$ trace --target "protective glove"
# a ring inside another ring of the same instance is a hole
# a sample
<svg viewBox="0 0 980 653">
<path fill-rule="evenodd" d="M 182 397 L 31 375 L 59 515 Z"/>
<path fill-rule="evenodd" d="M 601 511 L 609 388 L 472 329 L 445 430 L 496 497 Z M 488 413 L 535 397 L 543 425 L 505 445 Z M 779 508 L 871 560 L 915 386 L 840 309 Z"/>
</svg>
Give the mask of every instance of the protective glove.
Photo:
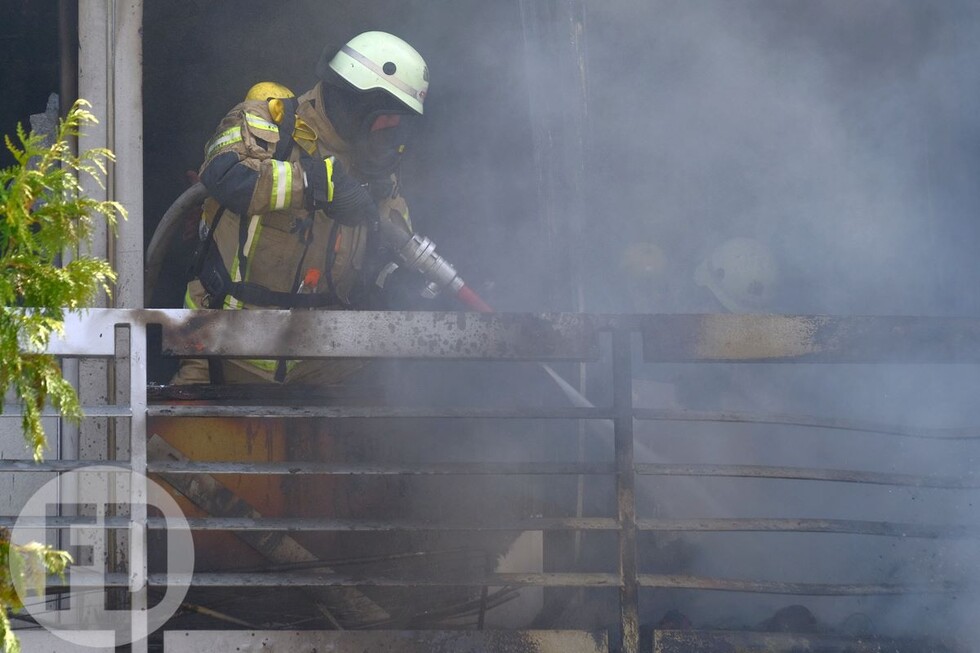
<svg viewBox="0 0 980 653">
<path fill-rule="evenodd" d="M 347 173 L 342 164 L 332 156 L 325 159 L 306 157 L 301 160 L 307 183 L 307 203 L 310 208 L 322 210 L 331 218 L 344 225 L 353 226 L 378 216 L 378 208 L 368 189 Z"/>
<path fill-rule="evenodd" d="M 417 273 L 394 263 L 389 263 L 378 272 L 372 285 L 375 305 L 371 308 L 378 310 L 431 310 L 432 300 L 424 297 L 421 292 L 425 285 L 425 280 Z"/>
</svg>

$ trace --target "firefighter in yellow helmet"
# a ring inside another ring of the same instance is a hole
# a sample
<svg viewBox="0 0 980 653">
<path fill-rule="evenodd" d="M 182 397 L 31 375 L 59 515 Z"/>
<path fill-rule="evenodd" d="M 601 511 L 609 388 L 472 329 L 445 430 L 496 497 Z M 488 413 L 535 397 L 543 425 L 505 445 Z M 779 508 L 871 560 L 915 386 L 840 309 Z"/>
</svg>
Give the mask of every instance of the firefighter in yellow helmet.
<svg viewBox="0 0 980 653">
<path fill-rule="evenodd" d="M 620 265 L 624 273 L 630 304 L 629 310 L 638 313 L 647 313 L 664 312 L 668 293 L 669 276 L 668 261 L 666 254 L 658 244 L 648 241 L 636 241 L 628 244 L 621 254 Z"/>
<path fill-rule="evenodd" d="M 362 309 L 367 292 L 378 221 L 396 221 L 411 230 L 407 206 L 398 189 L 399 161 L 423 108 L 429 84 L 429 71 L 421 55 L 404 40 L 385 32 L 365 32 L 335 50 L 325 50 L 317 67 L 318 84 L 298 97 L 281 85 L 266 83 L 250 89 L 248 98 L 228 111 L 205 148 L 200 178 L 208 192 L 201 223 L 201 246 L 195 262 L 195 278 L 187 285 L 186 308 Z M 339 361 L 329 365 L 274 361 L 224 361 L 209 368 L 206 360 L 187 360 L 179 368 L 173 383 L 244 382 L 338 382 L 359 368 L 360 363 Z"/>
<path fill-rule="evenodd" d="M 270 81 L 263 81 L 252 86 L 247 93 L 245 99 L 248 100 L 265 100 L 293 98 L 295 95 L 289 88 L 281 84 Z"/>
</svg>

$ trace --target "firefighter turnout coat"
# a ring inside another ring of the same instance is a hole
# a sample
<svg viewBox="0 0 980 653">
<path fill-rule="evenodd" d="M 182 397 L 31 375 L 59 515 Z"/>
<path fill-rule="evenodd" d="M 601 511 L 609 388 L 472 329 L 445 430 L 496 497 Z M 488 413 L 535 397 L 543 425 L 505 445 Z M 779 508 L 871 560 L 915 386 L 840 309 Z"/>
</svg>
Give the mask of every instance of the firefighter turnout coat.
<svg viewBox="0 0 980 653">
<path fill-rule="evenodd" d="M 308 210 L 301 156 L 335 157 L 335 165 L 350 166 L 350 146 L 339 137 L 323 110 L 319 85 L 295 100 L 246 100 L 226 114 L 207 146 L 200 176 L 209 193 L 202 216 L 202 242 L 208 253 L 200 258 L 197 277 L 188 284 L 185 300 L 186 308 L 314 308 L 337 309 L 357 308 L 357 293 L 371 262 L 372 224 L 342 225 L 322 210 Z M 390 187 L 378 201 L 380 219 L 401 220 L 410 226 L 407 205 L 399 193 L 397 179 L 392 175 Z M 284 380 L 284 365 L 275 361 L 226 361 L 224 366 L 237 365 L 249 380 Z M 178 383 L 206 383 L 210 378 L 205 361 L 185 361 L 173 382 Z"/>
</svg>

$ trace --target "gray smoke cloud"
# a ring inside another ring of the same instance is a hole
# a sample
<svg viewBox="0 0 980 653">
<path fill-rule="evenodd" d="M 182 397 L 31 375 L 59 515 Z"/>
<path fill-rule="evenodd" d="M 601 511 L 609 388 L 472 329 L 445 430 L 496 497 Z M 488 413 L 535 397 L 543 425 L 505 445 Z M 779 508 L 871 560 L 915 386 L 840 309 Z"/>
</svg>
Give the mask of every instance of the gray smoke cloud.
<svg viewBox="0 0 980 653">
<path fill-rule="evenodd" d="M 841 314 L 976 314 L 976 260 L 978 57 L 980 49 L 978 9 L 972 2 L 664 2 L 590 3 L 588 30 L 593 141 L 590 159 L 599 188 L 607 189 L 609 221 L 594 230 L 605 247 L 610 274 L 592 277 L 592 305 L 614 310 L 722 312 L 722 307 L 692 281 L 696 266 L 716 246 L 735 236 L 762 240 L 779 263 L 778 291 L 767 311 Z M 977 373 L 973 368 L 909 366 L 768 366 L 660 367 L 640 401 L 658 406 L 810 414 L 920 427 L 974 425 Z M 858 536 L 726 534 L 689 537 L 697 550 L 691 571 L 709 576 L 843 583 L 961 580 L 976 561 L 972 543 Z M 977 445 L 808 429 L 667 425 L 641 428 L 655 455 L 677 462 L 742 463 L 946 475 L 970 474 L 977 458 Z M 932 523 L 977 523 L 971 492 L 763 481 L 643 481 L 646 510 L 673 517 L 810 517 Z M 976 642 L 969 597 L 923 596 L 800 600 L 829 625 L 850 629 L 855 614 L 868 615 L 876 631 L 907 636 L 957 634 Z M 661 611 L 673 604 L 718 627 L 758 623 L 792 597 L 659 594 L 654 602 Z M 627 293 L 616 290 L 622 254 L 633 240 L 654 242 L 664 254 L 656 269 Z"/>
<path fill-rule="evenodd" d="M 976 311 L 977 299 L 969 281 L 977 271 L 971 247 L 977 233 L 973 217 L 978 198 L 970 179 L 976 163 L 975 120 L 980 83 L 974 62 L 978 53 L 976 6 L 966 3 L 863 2 L 859 3 L 669 2 L 590 4 L 590 76 L 596 151 L 603 182 L 614 190 L 617 231 L 656 241 L 671 252 L 670 271 L 681 284 L 710 249 L 732 236 L 752 236 L 768 244 L 782 266 L 781 311 L 840 313 L 943 313 Z M 667 310 L 686 310 L 683 299 L 669 298 Z"/>
<path fill-rule="evenodd" d="M 767 310 L 792 313 L 976 315 L 980 307 L 976 245 L 980 240 L 980 147 L 980 6 L 970 0 L 888 0 L 779 2 L 775 0 L 591 0 L 584 5 L 588 100 L 581 225 L 570 219 L 567 236 L 588 312 L 722 312 L 722 306 L 693 280 L 696 266 L 718 245 L 735 236 L 762 240 L 779 263 L 778 290 Z M 199 165 L 201 149 L 222 114 L 256 81 L 275 78 L 300 92 L 309 87 L 321 45 L 366 29 L 383 29 L 403 36 L 424 54 L 433 74 L 422 137 L 408 157 L 404 181 L 415 224 L 488 300 L 502 310 L 569 310 L 568 302 L 558 301 L 538 201 L 530 97 L 574 98 L 566 76 L 541 74 L 517 2 L 447 1 L 328 2 L 300 0 L 284 4 L 198 0 L 176 16 L 163 3 L 147 5 L 148 125 L 176 125 L 176 129 L 147 129 L 148 201 L 166 206 L 179 192 L 183 170 Z M 750 366 L 641 366 L 638 402 L 643 405 L 791 413 L 877 421 L 909 427 L 955 427 L 976 424 L 977 370 L 968 367 Z M 683 572 L 732 577 L 817 582 L 910 582 L 975 576 L 975 540 L 950 543 L 865 537 L 725 534 L 688 537 L 695 551 Z M 658 425 L 640 427 L 640 460 L 787 465 L 949 475 L 966 474 L 976 468 L 977 445 L 815 429 Z M 976 524 L 972 493 L 764 481 L 643 481 L 642 516 L 813 517 Z M 848 599 L 655 592 L 644 600 L 644 622 L 656 621 L 669 606 L 687 609 L 700 626 L 755 625 L 789 602 L 804 602 L 821 620 L 841 628 L 852 614 L 867 614 L 877 632 L 915 635 L 952 633 L 980 642 L 971 620 L 977 602 L 967 597 L 922 596 Z M 638 280 L 631 279 L 623 255 L 634 242 L 653 242 L 664 257 Z M 453 383 L 461 403 L 488 394 L 486 373 L 469 370 Z M 521 460 L 531 456 L 494 441 L 499 458 Z M 614 600 L 605 609 L 600 627 L 615 622 Z M 461 459 L 485 453 L 476 448 L 452 449 Z"/>
</svg>

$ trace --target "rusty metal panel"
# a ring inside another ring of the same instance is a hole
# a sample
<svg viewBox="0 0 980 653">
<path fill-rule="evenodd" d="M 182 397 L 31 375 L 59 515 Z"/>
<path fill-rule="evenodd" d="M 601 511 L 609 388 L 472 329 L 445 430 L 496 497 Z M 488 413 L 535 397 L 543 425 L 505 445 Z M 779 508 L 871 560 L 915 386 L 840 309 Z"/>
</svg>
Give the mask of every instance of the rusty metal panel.
<svg viewBox="0 0 980 653">
<path fill-rule="evenodd" d="M 852 317 L 706 314 L 702 315 L 645 315 L 640 318 L 645 361 L 651 362 L 785 362 L 863 363 L 980 363 L 980 320 L 960 318 L 908 317 Z"/>
<path fill-rule="evenodd" d="M 208 653 L 231 650 L 243 653 L 308 653 L 334 651 L 349 653 L 500 653 L 605 653 L 609 651 L 606 632 L 562 631 L 489 631 L 165 631 L 164 636 L 164 653 Z"/>
<path fill-rule="evenodd" d="M 374 358 L 379 357 L 453 359 L 553 360 L 595 360 L 598 356 L 598 338 L 591 316 L 567 314 L 488 314 L 445 312 L 323 311 L 288 311 L 254 310 L 244 311 L 168 310 L 156 312 L 163 326 L 163 351 L 167 355 L 190 356 L 208 352 L 215 356 L 252 358 L 272 355 L 296 358 Z"/>
<path fill-rule="evenodd" d="M 957 650 L 944 644 L 919 640 L 906 640 L 813 634 L 775 633 L 730 631 L 654 631 L 654 653 L 769 653 L 791 653 L 817 651 L 821 653 L 952 653 Z"/>
</svg>

